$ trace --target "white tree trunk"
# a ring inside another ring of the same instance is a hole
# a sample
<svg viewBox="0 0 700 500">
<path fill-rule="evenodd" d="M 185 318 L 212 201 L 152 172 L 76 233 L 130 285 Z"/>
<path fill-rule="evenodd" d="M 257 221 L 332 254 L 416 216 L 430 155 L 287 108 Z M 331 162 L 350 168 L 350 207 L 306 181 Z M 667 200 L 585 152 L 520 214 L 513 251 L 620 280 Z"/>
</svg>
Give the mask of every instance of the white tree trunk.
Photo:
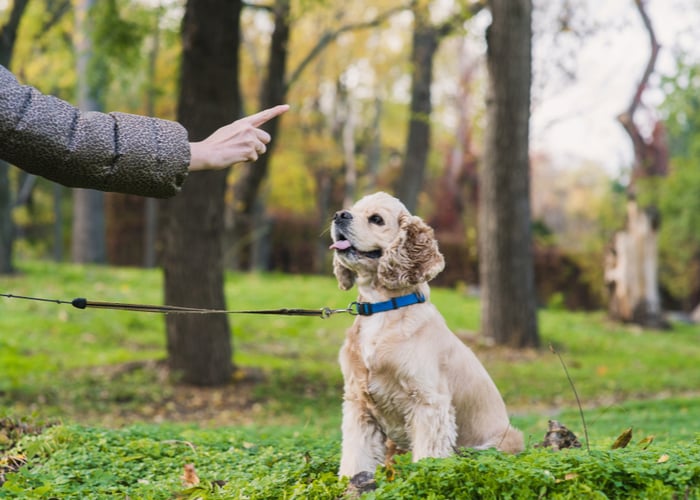
<svg viewBox="0 0 700 500">
<path fill-rule="evenodd" d="M 644 326 L 657 327 L 665 326 L 661 309 L 658 280 L 658 241 L 657 229 L 650 215 L 639 207 L 636 201 L 630 200 L 627 205 L 627 222 L 626 229 L 615 234 L 612 247 L 606 257 L 605 268 L 605 280 L 610 292 L 609 310 L 612 317 L 621 321 L 637 323 Z"/>
</svg>

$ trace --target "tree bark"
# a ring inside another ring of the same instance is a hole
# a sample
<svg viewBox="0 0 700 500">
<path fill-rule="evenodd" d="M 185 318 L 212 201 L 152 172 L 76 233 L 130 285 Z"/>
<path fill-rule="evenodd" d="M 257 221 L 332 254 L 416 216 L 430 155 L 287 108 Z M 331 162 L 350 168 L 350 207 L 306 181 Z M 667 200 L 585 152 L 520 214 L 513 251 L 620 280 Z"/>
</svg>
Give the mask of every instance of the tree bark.
<svg viewBox="0 0 700 500">
<path fill-rule="evenodd" d="M 489 78 L 487 101 L 487 123 L 485 133 L 483 163 L 480 169 L 479 226 L 479 262 L 481 290 L 482 332 L 497 343 L 519 348 L 539 346 L 536 307 L 531 230 L 529 164 L 528 152 L 531 73 L 531 0 L 489 0 L 493 21 L 487 32 L 487 62 Z"/>
<path fill-rule="evenodd" d="M 163 261 L 165 277 L 165 300 L 168 304 L 225 309 L 223 262 L 223 232 L 224 196 L 228 171 L 190 173 L 183 192 L 163 204 Z M 242 2 L 238 0 L 211 0 L 207 2 L 188 0 L 182 27 L 183 49 L 178 119 L 189 131 L 191 140 L 200 140 L 241 115 L 238 72 L 239 24 Z M 229 321 L 227 315 L 170 315 L 166 317 L 168 358 L 171 371 L 180 376 L 183 382 L 199 385 L 220 385 L 230 382 L 233 368 Z"/>
</svg>

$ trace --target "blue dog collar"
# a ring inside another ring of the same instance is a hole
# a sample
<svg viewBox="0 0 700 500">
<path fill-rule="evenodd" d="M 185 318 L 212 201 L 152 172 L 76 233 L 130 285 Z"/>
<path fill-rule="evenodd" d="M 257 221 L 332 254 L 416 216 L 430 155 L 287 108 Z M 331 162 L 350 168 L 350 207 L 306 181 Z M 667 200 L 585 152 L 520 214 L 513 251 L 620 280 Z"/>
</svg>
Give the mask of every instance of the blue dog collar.
<svg viewBox="0 0 700 500">
<path fill-rule="evenodd" d="M 353 302 L 350 306 L 350 310 L 354 310 L 355 314 L 359 315 L 368 316 L 377 313 L 389 311 L 416 304 L 425 302 L 426 300 L 425 296 L 420 291 L 406 295 L 392 298 L 389 300 L 375 303 L 363 302 Z"/>
</svg>

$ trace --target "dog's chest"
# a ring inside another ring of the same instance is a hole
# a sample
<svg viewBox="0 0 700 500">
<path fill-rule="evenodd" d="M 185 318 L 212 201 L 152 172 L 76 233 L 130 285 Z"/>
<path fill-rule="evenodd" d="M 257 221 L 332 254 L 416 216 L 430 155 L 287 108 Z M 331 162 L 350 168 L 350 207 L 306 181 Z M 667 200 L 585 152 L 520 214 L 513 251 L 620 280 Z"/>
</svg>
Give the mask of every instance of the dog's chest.
<svg viewBox="0 0 700 500">
<path fill-rule="evenodd" d="M 359 330 L 359 345 L 361 357 L 365 367 L 371 371 L 378 369 L 383 359 L 382 353 L 387 349 L 386 345 L 390 340 L 386 336 L 387 327 L 386 322 L 379 316 L 364 319 L 362 326 Z"/>
<path fill-rule="evenodd" d="M 410 445 L 410 439 L 406 431 L 406 414 L 415 402 L 414 385 L 410 380 L 399 374 L 400 369 L 395 362 L 397 358 L 397 350 L 401 350 L 401 343 L 406 340 L 385 322 L 377 321 L 373 318 L 367 318 L 359 332 L 359 351 L 366 370 L 366 386 L 369 397 L 372 403 L 372 414 L 387 435 L 403 448 L 408 449 Z"/>
</svg>

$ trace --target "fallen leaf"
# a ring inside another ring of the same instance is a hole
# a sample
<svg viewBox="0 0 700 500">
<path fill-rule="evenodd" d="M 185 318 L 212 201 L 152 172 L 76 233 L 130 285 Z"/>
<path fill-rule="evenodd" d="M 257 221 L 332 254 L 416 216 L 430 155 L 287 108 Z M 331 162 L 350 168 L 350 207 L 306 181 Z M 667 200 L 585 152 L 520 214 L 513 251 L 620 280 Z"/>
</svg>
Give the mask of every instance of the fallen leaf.
<svg viewBox="0 0 700 500">
<path fill-rule="evenodd" d="M 667 462 L 670 458 L 669 455 L 663 453 L 657 461 L 657 463 L 663 463 Z"/>
<path fill-rule="evenodd" d="M 631 427 L 622 432 L 615 441 L 610 449 L 616 449 L 625 448 L 629 443 L 632 438 L 633 431 Z"/>
<path fill-rule="evenodd" d="M 576 435 L 566 427 L 556 420 L 549 420 L 548 425 L 548 430 L 542 443 L 535 444 L 535 447 L 551 447 L 554 451 L 567 448 L 580 448 L 581 444 Z"/>
<path fill-rule="evenodd" d="M 642 449 L 646 450 L 648 447 L 653 441 L 655 437 L 654 435 L 649 435 L 643 439 L 638 442 L 638 445 L 643 445 Z"/>
<path fill-rule="evenodd" d="M 184 465 L 184 469 L 183 474 L 181 477 L 184 486 L 195 486 L 199 484 L 200 480 L 196 473 L 195 469 L 194 464 L 189 463 Z"/>
</svg>

